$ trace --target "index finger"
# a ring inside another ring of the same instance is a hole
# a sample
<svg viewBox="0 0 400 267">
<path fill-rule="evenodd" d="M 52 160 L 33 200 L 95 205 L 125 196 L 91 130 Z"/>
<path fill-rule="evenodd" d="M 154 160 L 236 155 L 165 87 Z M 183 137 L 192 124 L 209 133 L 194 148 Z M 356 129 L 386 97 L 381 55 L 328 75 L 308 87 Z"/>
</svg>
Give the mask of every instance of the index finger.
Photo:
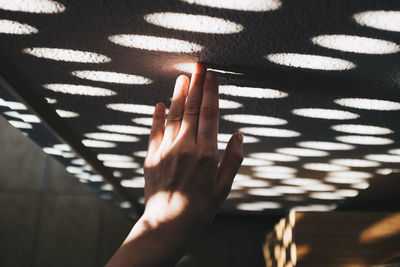
<svg viewBox="0 0 400 267">
<path fill-rule="evenodd" d="M 214 72 L 208 71 L 206 75 L 203 87 L 203 94 L 202 101 L 200 109 L 198 129 L 197 138 L 197 143 L 204 143 L 210 145 L 217 145 L 217 141 L 219 122 L 219 101 L 218 86 L 217 77 Z"/>
</svg>

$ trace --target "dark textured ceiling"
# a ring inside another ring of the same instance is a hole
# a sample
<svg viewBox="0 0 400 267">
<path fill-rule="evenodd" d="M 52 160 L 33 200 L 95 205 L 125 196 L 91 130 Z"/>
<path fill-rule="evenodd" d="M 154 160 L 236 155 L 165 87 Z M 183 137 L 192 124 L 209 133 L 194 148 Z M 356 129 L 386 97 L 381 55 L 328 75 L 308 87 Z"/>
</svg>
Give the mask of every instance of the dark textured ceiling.
<svg viewBox="0 0 400 267">
<path fill-rule="evenodd" d="M 331 209 L 348 198 L 355 197 L 383 174 L 396 172 L 400 157 L 398 149 L 400 97 L 399 91 L 400 5 L 399 1 L 343 0 L 317 0 L 209 1 L 205 0 L 145 1 L 98 1 L 0 0 L 1 74 L 20 96 L 65 140 L 99 172 L 115 185 L 121 182 L 128 199 L 135 202 L 142 196 L 141 181 L 141 167 L 151 121 L 152 106 L 160 100 L 168 105 L 176 76 L 188 69 L 188 64 L 199 61 L 219 72 L 221 105 L 220 144 L 222 149 L 227 135 L 239 130 L 245 134 L 245 160 L 234 185 L 234 189 L 223 210 L 227 212 L 247 211 L 266 212 L 298 206 L 307 210 Z M 96 143 L 86 139 L 97 139 L 110 143 Z"/>
</svg>

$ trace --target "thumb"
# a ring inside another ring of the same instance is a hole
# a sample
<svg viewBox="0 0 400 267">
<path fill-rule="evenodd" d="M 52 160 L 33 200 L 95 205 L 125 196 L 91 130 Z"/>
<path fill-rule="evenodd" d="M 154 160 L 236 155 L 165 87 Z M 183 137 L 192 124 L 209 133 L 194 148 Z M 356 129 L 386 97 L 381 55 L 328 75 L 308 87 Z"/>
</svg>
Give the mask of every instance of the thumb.
<svg viewBox="0 0 400 267">
<path fill-rule="evenodd" d="M 218 168 L 218 183 L 219 191 L 224 199 L 227 197 L 231 189 L 232 184 L 235 177 L 240 167 L 243 160 L 243 152 L 242 150 L 243 136 L 239 131 L 231 137 L 229 141 L 220 164 Z"/>
</svg>

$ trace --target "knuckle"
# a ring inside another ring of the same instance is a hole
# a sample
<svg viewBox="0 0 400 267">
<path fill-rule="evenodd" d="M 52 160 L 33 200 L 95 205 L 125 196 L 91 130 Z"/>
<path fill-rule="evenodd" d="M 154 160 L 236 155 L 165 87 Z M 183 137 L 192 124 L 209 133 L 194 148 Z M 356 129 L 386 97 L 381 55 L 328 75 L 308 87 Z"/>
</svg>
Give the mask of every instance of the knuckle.
<svg viewBox="0 0 400 267">
<path fill-rule="evenodd" d="M 180 113 L 174 112 L 170 112 L 167 117 L 167 120 L 170 121 L 178 121 L 182 120 L 182 114 Z"/>
<path fill-rule="evenodd" d="M 202 106 L 201 108 L 200 115 L 206 117 L 217 117 L 219 113 L 219 111 L 218 107 L 214 106 Z"/>
<path fill-rule="evenodd" d="M 185 106 L 185 115 L 194 116 L 198 116 L 200 112 L 200 108 L 199 105 L 198 105 L 194 103 L 190 103 L 188 102 Z"/>
</svg>

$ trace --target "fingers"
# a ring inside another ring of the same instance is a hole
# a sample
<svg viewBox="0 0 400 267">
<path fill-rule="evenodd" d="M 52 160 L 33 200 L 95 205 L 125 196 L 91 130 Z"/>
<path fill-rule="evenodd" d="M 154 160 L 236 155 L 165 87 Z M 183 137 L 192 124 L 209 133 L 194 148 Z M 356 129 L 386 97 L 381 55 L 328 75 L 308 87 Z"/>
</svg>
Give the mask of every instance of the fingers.
<svg viewBox="0 0 400 267">
<path fill-rule="evenodd" d="M 218 168 L 218 193 L 219 191 L 223 200 L 229 195 L 233 181 L 233 180 L 239 169 L 243 160 L 243 154 L 242 150 L 243 136 L 241 133 L 235 133 L 229 141 L 227 146 L 222 160 Z"/>
<path fill-rule="evenodd" d="M 191 139 L 195 141 L 196 139 L 200 109 L 202 98 L 203 85 L 206 72 L 206 67 L 200 64 L 196 64 L 195 70 L 191 78 L 191 82 L 190 86 L 187 100 L 184 107 L 184 113 L 182 122 L 179 134 L 179 136 L 186 135 Z"/>
<path fill-rule="evenodd" d="M 157 103 L 153 116 L 153 120 L 152 125 L 150 136 L 149 138 L 148 151 L 147 155 L 151 155 L 155 153 L 158 149 L 162 142 L 164 134 L 165 116 L 165 107 L 163 103 Z"/>
<path fill-rule="evenodd" d="M 166 128 L 165 128 L 163 144 L 168 146 L 172 144 L 178 134 L 180 129 L 183 116 L 185 103 L 188 90 L 189 82 L 188 77 L 182 75 L 177 78 L 173 95 L 170 109 L 168 113 L 167 120 Z"/>
<path fill-rule="evenodd" d="M 212 72 L 207 72 L 204 83 L 203 90 L 202 101 L 200 109 L 199 122 L 198 126 L 197 141 L 199 143 L 213 146 L 217 147 L 217 140 L 219 120 L 219 103 L 218 86 L 216 74 Z"/>
</svg>

